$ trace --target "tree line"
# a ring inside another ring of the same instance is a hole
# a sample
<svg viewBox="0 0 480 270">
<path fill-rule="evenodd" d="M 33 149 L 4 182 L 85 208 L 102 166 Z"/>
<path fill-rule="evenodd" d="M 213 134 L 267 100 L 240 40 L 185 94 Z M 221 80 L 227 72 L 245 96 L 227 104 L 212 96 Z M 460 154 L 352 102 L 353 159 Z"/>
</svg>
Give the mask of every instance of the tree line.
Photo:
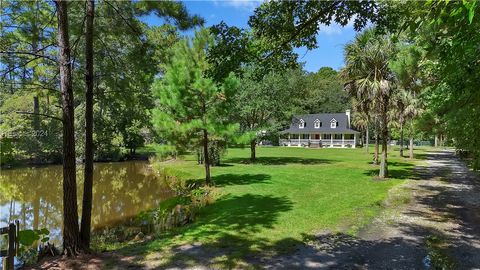
<svg viewBox="0 0 480 270">
<path fill-rule="evenodd" d="M 2 3 L 2 20 L 1 24 L 2 42 L 1 54 L 2 80 L 2 130 L 8 136 L 2 135 L 2 163 L 12 157 L 14 151 L 36 157 L 59 158 L 63 163 L 63 248 L 66 255 L 73 256 L 82 251 L 89 251 L 90 242 L 94 152 L 110 151 L 116 139 L 127 148 L 135 148 L 143 138 L 138 135 L 138 129 L 146 127 L 150 93 L 148 89 L 166 54 L 161 52 L 157 46 L 167 45 L 175 42 L 179 31 L 203 24 L 203 19 L 189 14 L 183 4 L 174 2 L 128 2 L 92 1 L 78 2 L 56 1 L 52 3 L 41 1 L 8 1 Z M 85 162 L 83 205 L 80 226 L 78 220 L 76 165 L 79 155 Z M 152 13 L 167 19 L 170 23 L 162 26 L 149 28 L 139 20 L 138 16 Z M 33 99 L 33 110 L 29 105 Z M 62 144 L 57 142 L 62 137 Z"/>
</svg>

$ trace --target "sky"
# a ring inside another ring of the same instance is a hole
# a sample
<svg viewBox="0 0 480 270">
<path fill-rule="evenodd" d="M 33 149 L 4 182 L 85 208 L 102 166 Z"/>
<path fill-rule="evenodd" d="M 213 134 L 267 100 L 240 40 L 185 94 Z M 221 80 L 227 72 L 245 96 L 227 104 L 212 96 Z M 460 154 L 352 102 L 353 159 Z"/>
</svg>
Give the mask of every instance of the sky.
<svg viewBox="0 0 480 270">
<path fill-rule="evenodd" d="M 305 48 L 301 48 L 295 49 L 299 56 L 299 62 L 304 62 L 304 69 L 310 72 L 315 72 L 320 68 L 326 66 L 339 70 L 344 65 L 343 56 L 343 48 L 345 44 L 353 39 L 356 33 L 353 28 L 353 25 L 349 24 L 344 27 L 335 24 L 328 26 L 321 26 L 317 39 L 318 48 L 309 51 Z M 255 8 L 260 5 L 261 1 L 241 0 L 225 0 L 195 1 L 190 0 L 188 1 L 183 1 L 189 12 L 195 14 L 202 16 L 206 21 L 205 26 L 207 27 L 224 21 L 230 26 L 235 26 L 243 28 L 248 28 L 248 20 L 250 15 L 252 15 Z M 140 18 L 146 23 L 152 26 L 161 24 L 164 22 L 154 15 L 151 15 Z M 192 31 L 184 33 L 191 36 Z"/>
</svg>

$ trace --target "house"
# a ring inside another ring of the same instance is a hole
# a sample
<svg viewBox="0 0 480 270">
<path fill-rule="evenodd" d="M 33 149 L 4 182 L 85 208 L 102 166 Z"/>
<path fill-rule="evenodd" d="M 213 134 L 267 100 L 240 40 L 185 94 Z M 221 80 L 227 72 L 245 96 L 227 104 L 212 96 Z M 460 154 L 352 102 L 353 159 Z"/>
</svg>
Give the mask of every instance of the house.
<svg viewBox="0 0 480 270">
<path fill-rule="evenodd" d="M 326 113 L 302 115 L 298 115 L 293 117 L 291 124 L 289 128 L 281 132 L 282 136 L 280 140 L 280 145 L 285 146 L 327 147 L 339 147 L 343 148 L 348 147 L 355 147 L 359 132 L 351 128 L 350 121 L 350 110 L 348 110 L 344 113 Z"/>
</svg>

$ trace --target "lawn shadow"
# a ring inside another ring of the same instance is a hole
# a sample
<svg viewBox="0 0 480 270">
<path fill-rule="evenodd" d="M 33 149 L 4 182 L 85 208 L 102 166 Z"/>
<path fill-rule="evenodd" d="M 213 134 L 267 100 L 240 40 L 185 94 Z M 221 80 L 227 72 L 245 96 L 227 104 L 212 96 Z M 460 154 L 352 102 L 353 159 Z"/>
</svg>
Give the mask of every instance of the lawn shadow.
<svg viewBox="0 0 480 270">
<path fill-rule="evenodd" d="M 291 210 L 294 204 L 286 197 L 267 195 L 246 194 L 239 196 L 225 196 L 198 212 L 198 220 L 189 225 L 163 235 L 162 238 L 182 237 L 183 234 L 189 239 L 188 244 L 176 245 L 169 249 L 174 255 L 166 261 L 162 259 L 157 269 L 163 269 L 167 266 L 174 266 L 183 268 L 201 264 L 205 262 L 215 262 L 220 260 L 222 265 L 229 265 L 234 263 L 249 251 L 266 246 L 268 241 L 262 237 L 258 236 L 258 232 L 266 228 L 273 229 L 280 214 Z M 151 245 L 149 242 L 125 248 L 122 252 L 128 257 L 133 258 L 127 263 L 131 265 L 144 263 L 149 253 L 160 252 L 158 257 L 163 257 L 158 244 Z M 204 244 L 199 244 L 201 240 Z"/>
<path fill-rule="evenodd" d="M 419 177 L 415 170 L 416 165 L 412 164 L 403 162 L 399 162 L 393 161 L 395 162 L 388 162 L 388 178 L 399 179 L 419 179 Z M 374 177 L 378 176 L 379 172 L 379 167 L 378 165 L 375 169 L 371 169 L 367 170 L 363 173 L 365 175 Z"/>
<path fill-rule="evenodd" d="M 246 233 L 256 232 L 262 228 L 272 228 L 281 212 L 286 212 L 292 209 L 293 203 L 286 197 L 280 197 L 268 195 L 244 194 L 246 195 L 236 196 L 230 195 L 223 197 L 199 213 L 206 216 L 197 223 L 193 224 L 193 227 L 208 225 L 231 231 L 243 231 Z"/>
<path fill-rule="evenodd" d="M 222 175 L 217 175 L 212 177 L 212 179 L 216 186 L 221 186 L 219 187 L 230 185 L 247 185 L 259 183 L 270 183 L 271 176 L 267 174 L 220 174 Z"/>
<path fill-rule="evenodd" d="M 331 164 L 337 161 L 327 159 L 315 158 L 288 157 L 257 157 L 255 162 L 253 162 L 248 158 L 233 158 L 227 159 L 223 162 L 230 163 L 250 164 L 271 165 L 277 165 L 298 164 L 308 165 L 327 164 Z"/>
</svg>

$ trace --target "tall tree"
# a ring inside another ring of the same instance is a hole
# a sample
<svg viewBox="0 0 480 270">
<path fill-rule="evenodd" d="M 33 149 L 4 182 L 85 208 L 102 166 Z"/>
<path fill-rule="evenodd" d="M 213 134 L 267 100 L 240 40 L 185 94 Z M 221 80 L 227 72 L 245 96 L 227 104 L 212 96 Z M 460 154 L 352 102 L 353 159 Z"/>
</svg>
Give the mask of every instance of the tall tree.
<svg viewBox="0 0 480 270">
<path fill-rule="evenodd" d="M 209 152 L 209 142 L 212 136 L 221 137 L 233 133 L 236 129 L 236 125 L 228 123 L 229 102 L 238 85 L 237 79 L 231 74 L 219 86 L 210 78 L 205 75 L 209 65 L 206 57 L 207 49 L 213 42 L 213 38 L 207 30 L 203 29 L 195 33 L 193 40 L 183 39 L 174 46 L 172 60 L 166 65 L 164 78 L 156 79 L 152 87 L 152 91 L 158 99 L 158 106 L 153 112 L 153 124 L 170 146 L 180 149 L 197 149 L 200 145 L 203 149 L 205 172 L 205 180 L 207 185 L 211 184 Z"/>
<path fill-rule="evenodd" d="M 389 66 L 389 61 L 395 56 L 396 48 L 390 37 L 376 33 L 374 29 L 368 29 L 362 33 L 357 35 L 354 41 L 348 44 L 345 49 L 346 61 L 346 65 L 343 71 L 344 77 L 348 79 L 348 83 L 352 93 L 357 95 L 369 97 L 376 115 L 379 121 L 379 125 L 382 142 L 382 151 L 379 178 L 383 178 L 388 177 L 387 147 L 389 138 L 389 125 L 390 121 L 389 112 L 391 110 L 392 98 L 396 88 L 393 74 Z"/>
<path fill-rule="evenodd" d="M 93 99 L 94 77 L 94 59 L 93 50 L 94 46 L 93 42 L 94 34 L 94 24 L 95 4 L 93 0 L 87 0 L 86 6 L 85 39 L 85 93 L 85 153 L 84 176 L 84 189 L 82 207 L 82 213 L 80 233 L 81 241 L 85 248 L 90 248 L 90 242 L 91 220 L 93 188 L 93 174 L 94 166 L 93 161 L 94 157 L 93 132 Z"/>
<path fill-rule="evenodd" d="M 396 103 L 395 105 L 397 113 L 396 115 L 400 130 L 400 156 L 403 157 L 404 131 L 404 126 L 407 121 L 416 116 L 417 116 L 419 108 L 417 107 L 419 103 L 416 98 L 420 90 L 420 85 L 419 81 L 421 54 L 420 50 L 409 40 L 402 38 L 398 43 L 399 50 L 394 59 L 390 62 L 390 66 L 394 73 L 400 89 L 395 96 Z"/>
<path fill-rule="evenodd" d="M 68 256 L 72 256 L 76 255 L 80 248 L 80 241 L 78 221 L 77 191 L 76 182 L 75 144 L 74 115 L 74 101 L 72 85 L 71 62 L 68 21 L 68 13 L 67 2 L 59 0 L 54 2 L 57 6 L 58 34 L 58 45 L 60 49 L 59 56 L 60 80 L 60 86 L 62 97 L 63 131 L 63 214 L 64 218 L 63 235 L 63 245 L 64 251 Z"/>
<path fill-rule="evenodd" d="M 301 108 L 303 104 L 300 100 L 304 101 L 305 93 L 304 87 L 306 79 L 303 71 L 297 69 L 278 72 L 270 72 L 260 79 L 257 77 L 259 72 L 255 71 L 262 66 L 252 65 L 244 68 L 243 75 L 238 91 L 234 98 L 232 114 L 234 121 L 240 122 L 240 127 L 244 137 L 248 138 L 250 146 L 251 154 L 250 158 L 253 163 L 256 159 L 256 146 L 259 140 L 267 134 L 275 133 L 283 127 L 285 119 L 290 119 L 294 112 Z"/>
</svg>

